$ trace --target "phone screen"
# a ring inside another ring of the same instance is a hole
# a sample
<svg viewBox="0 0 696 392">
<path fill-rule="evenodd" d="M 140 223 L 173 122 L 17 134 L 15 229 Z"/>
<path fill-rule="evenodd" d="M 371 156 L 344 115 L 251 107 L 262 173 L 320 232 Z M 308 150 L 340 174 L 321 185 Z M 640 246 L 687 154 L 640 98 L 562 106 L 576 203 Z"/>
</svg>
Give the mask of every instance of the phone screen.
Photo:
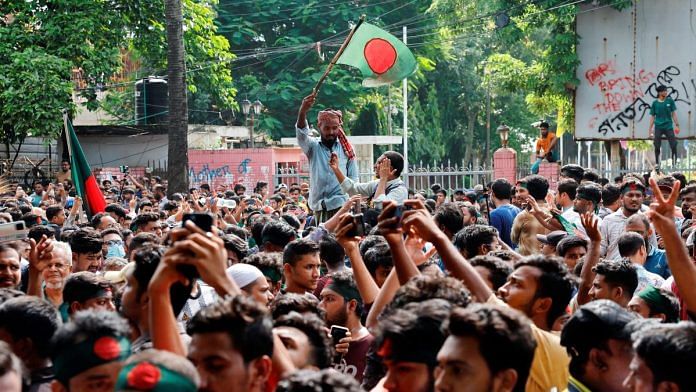
<svg viewBox="0 0 696 392">
<path fill-rule="evenodd" d="M 198 227 L 203 231 L 210 232 L 212 228 L 213 220 L 213 216 L 207 213 L 188 213 L 183 215 L 182 222 L 183 227 L 187 221 L 191 221 Z"/>
</svg>

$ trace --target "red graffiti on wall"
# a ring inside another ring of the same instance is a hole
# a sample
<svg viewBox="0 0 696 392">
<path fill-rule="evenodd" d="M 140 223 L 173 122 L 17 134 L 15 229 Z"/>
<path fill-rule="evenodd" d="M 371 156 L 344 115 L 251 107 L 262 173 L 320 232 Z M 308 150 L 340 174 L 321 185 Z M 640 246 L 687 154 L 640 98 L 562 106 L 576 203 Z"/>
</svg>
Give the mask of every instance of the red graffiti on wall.
<svg viewBox="0 0 696 392">
<path fill-rule="evenodd" d="M 616 73 L 614 61 L 610 61 L 608 62 L 599 64 L 596 68 L 593 68 L 586 71 L 585 76 L 589 83 L 593 86 L 598 82 L 608 75 L 612 75 Z"/>
</svg>

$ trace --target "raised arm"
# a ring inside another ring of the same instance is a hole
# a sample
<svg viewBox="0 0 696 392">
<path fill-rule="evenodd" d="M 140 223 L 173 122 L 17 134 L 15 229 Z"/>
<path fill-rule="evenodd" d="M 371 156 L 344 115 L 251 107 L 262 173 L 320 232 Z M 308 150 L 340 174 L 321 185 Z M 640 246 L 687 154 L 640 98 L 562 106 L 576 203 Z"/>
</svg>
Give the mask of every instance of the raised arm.
<svg viewBox="0 0 696 392">
<path fill-rule="evenodd" d="M 379 290 L 379 288 L 370 274 L 359 251 L 359 237 L 351 237 L 348 235 L 354 227 L 353 220 L 350 214 L 345 213 L 340 216 L 339 226 L 336 233 L 337 240 L 345 250 L 350 260 L 356 284 L 364 304 L 370 304 L 374 302 Z"/>
<path fill-rule="evenodd" d="M 413 277 L 421 274 L 414 262 L 409 256 L 404 243 L 403 236 L 403 232 L 400 226 L 400 217 L 394 217 L 397 205 L 390 201 L 386 201 L 383 206 L 383 210 L 379 217 L 379 228 L 386 240 L 390 248 L 394 265 L 400 285 L 404 284 Z"/>
<path fill-rule="evenodd" d="M 403 230 L 407 232 L 413 230 L 418 236 L 424 240 L 432 243 L 448 269 L 455 278 L 462 280 L 476 298 L 481 302 L 487 301 L 493 292 L 477 272 L 459 252 L 444 233 L 439 229 L 432 218 L 422 207 L 421 201 L 407 200 L 405 204 L 413 206 L 414 210 L 404 212 L 402 223 Z"/>
<path fill-rule="evenodd" d="M 650 178 L 650 185 L 653 189 L 655 202 L 651 204 L 650 210 L 646 213 L 651 220 L 656 230 L 664 240 L 668 264 L 673 276 L 680 295 L 684 301 L 687 310 L 692 317 L 696 316 L 696 267 L 678 233 L 674 219 L 674 206 L 678 198 L 680 182 L 676 181 L 669 198 L 665 199 L 660 191 L 654 178 Z"/>
<path fill-rule="evenodd" d="M 582 267 L 580 275 L 581 279 L 578 290 L 577 299 L 578 305 L 582 305 L 590 301 L 589 292 L 596 274 L 592 270 L 595 265 L 599 262 L 600 256 L 600 249 L 602 237 L 598 227 L 599 225 L 599 219 L 595 218 L 591 212 L 581 215 L 581 222 L 586 231 L 590 241 L 588 252 L 585 257 L 585 261 Z"/>
</svg>

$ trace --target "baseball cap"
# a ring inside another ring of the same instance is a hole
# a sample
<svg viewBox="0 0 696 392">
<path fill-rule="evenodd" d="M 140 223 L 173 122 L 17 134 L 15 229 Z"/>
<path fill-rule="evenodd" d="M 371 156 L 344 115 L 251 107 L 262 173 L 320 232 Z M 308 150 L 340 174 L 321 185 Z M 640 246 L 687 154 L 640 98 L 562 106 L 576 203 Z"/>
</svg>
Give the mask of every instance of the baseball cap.
<svg viewBox="0 0 696 392">
<path fill-rule="evenodd" d="M 558 230 L 550 232 L 546 235 L 538 234 L 536 236 L 538 241 L 542 242 L 544 244 L 555 246 L 563 239 L 569 234 L 566 231 Z"/>
<path fill-rule="evenodd" d="M 596 300 L 580 307 L 568 321 L 562 330 L 560 343 L 566 348 L 571 357 L 585 358 L 592 348 L 602 347 L 608 339 L 622 340 L 630 340 L 632 330 L 626 326 L 639 316 L 623 308 L 615 302 L 608 300 Z"/>
</svg>

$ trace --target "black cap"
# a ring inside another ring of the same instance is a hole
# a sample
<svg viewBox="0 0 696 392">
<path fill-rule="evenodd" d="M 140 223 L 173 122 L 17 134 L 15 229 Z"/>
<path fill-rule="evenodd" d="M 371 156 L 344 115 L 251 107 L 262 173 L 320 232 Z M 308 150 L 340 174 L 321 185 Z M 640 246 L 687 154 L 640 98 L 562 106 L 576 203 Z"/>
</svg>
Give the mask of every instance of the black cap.
<svg viewBox="0 0 696 392">
<path fill-rule="evenodd" d="M 551 245 L 555 247 L 558 243 L 569 234 L 565 231 L 557 230 L 559 231 L 552 231 L 546 235 L 536 234 L 537 240 L 545 244 Z"/>
<path fill-rule="evenodd" d="M 628 323 L 638 318 L 636 314 L 625 309 L 611 300 L 596 300 L 580 307 L 566 323 L 561 334 L 561 343 L 572 357 L 586 358 L 587 354 L 593 348 L 603 347 L 606 341 L 610 339 L 629 341 L 633 330 L 627 327 Z"/>
</svg>

